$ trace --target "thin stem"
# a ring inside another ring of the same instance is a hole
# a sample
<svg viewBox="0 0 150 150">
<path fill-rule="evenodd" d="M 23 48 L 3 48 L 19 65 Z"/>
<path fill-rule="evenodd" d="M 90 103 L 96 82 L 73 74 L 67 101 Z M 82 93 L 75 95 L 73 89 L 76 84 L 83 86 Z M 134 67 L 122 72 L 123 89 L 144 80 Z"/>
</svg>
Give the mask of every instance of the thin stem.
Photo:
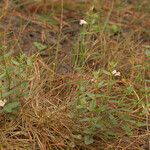
<svg viewBox="0 0 150 150">
<path fill-rule="evenodd" d="M 60 23 L 59 33 L 58 37 L 57 46 L 55 58 L 54 70 L 55 68 L 55 71 L 58 65 L 58 56 L 60 45 L 61 38 L 63 25 L 63 19 L 64 7 L 63 9 L 64 5 L 64 1 L 62 0 L 61 1 L 61 10 Z"/>
</svg>

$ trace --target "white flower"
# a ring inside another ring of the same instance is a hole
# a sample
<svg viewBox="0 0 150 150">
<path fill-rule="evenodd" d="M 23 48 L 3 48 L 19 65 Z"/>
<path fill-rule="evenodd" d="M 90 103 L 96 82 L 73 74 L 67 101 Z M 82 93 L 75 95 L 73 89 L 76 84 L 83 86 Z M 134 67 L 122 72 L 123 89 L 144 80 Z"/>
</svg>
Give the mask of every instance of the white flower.
<svg viewBox="0 0 150 150">
<path fill-rule="evenodd" d="M 3 107 L 7 101 L 6 100 L 5 98 L 4 100 L 0 100 L 0 107 Z"/>
<path fill-rule="evenodd" d="M 115 76 L 121 76 L 120 72 L 116 72 Z"/>
<path fill-rule="evenodd" d="M 118 72 L 115 70 L 113 70 L 112 73 L 114 76 L 121 76 L 121 74 L 118 70 Z"/>
<path fill-rule="evenodd" d="M 87 23 L 85 20 L 81 19 L 79 24 L 82 25 L 88 24 Z"/>
<path fill-rule="evenodd" d="M 115 70 L 113 70 L 112 73 L 114 75 L 118 72 Z"/>
</svg>

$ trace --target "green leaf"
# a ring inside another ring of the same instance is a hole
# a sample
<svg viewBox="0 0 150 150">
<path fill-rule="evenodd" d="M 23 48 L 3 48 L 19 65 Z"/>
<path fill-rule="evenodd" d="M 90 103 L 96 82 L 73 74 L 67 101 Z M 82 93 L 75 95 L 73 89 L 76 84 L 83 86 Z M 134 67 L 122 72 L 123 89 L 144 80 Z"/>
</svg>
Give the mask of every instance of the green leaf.
<svg viewBox="0 0 150 150">
<path fill-rule="evenodd" d="M 76 108 L 79 109 L 85 108 L 86 104 L 86 100 L 85 97 L 82 97 L 79 101 Z"/>
<path fill-rule="evenodd" d="M 31 59 L 27 59 L 27 65 L 31 67 L 33 66 L 33 61 Z"/>
<path fill-rule="evenodd" d="M 84 143 L 87 145 L 89 145 L 93 143 L 94 141 L 93 137 L 89 135 L 85 135 L 84 138 Z"/>
<path fill-rule="evenodd" d="M 19 66 L 20 66 L 20 63 L 15 60 L 11 59 L 13 60 L 11 60 L 14 65 Z"/>
<path fill-rule="evenodd" d="M 76 134 L 78 135 L 72 135 L 73 138 L 80 140 L 82 139 L 82 135 L 80 134 Z"/>
<path fill-rule="evenodd" d="M 86 117 L 82 119 L 81 118 L 80 122 L 91 122 L 91 118 L 87 117 Z"/>
<path fill-rule="evenodd" d="M 122 128 L 125 132 L 127 135 L 131 136 L 133 134 L 131 129 L 128 125 L 124 125 Z"/>
<path fill-rule="evenodd" d="M 102 81 L 98 83 L 98 88 L 101 88 L 107 85 L 105 82 L 106 81 Z"/>
<path fill-rule="evenodd" d="M 111 121 L 113 125 L 117 125 L 117 123 L 118 123 L 116 118 L 111 114 L 109 114 L 109 118 Z"/>
<path fill-rule="evenodd" d="M 95 110 L 97 103 L 96 105 L 96 100 L 92 100 L 90 103 L 90 105 L 88 109 L 90 110 L 88 111 L 94 111 L 94 108 Z"/>
<path fill-rule="evenodd" d="M 107 138 L 111 140 L 112 139 L 116 138 L 117 134 L 117 132 L 109 131 L 107 132 L 105 133 L 107 134 L 104 134 Z"/>
<path fill-rule="evenodd" d="M 83 94 L 86 90 L 84 86 L 80 86 L 79 89 Z"/>
<path fill-rule="evenodd" d="M 3 94 L 2 95 L 3 98 L 5 98 L 9 96 L 17 91 L 17 89 L 13 89 L 9 91 L 7 91 Z"/>
<path fill-rule="evenodd" d="M 86 92 L 86 94 L 90 99 L 95 100 L 95 98 L 96 98 L 94 93 L 88 92 Z"/>
<path fill-rule="evenodd" d="M 112 33 L 114 33 L 114 34 L 118 32 L 119 30 L 118 26 L 116 25 L 112 25 L 111 28 Z"/>
<path fill-rule="evenodd" d="M 148 58 L 150 58 L 150 50 L 146 50 L 145 53 Z"/>
<path fill-rule="evenodd" d="M 11 102 L 7 104 L 3 107 L 2 112 L 7 113 L 11 113 L 16 110 L 19 106 L 20 105 L 19 102 L 18 102 L 14 101 L 16 102 Z"/>
<path fill-rule="evenodd" d="M 111 76 L 111 73 L 105 70 L 102 70 L 103 73 L 107 75 Z"/>
<path fill-rule="evenodd" d="M 46 49 L 47 47 L 48 46 L 41 44 L 43 43 L 37 42 L 35 42 L 33 43 L 36 48 L 40 51 L 42 51 Z"/>
<path fill-rule="evenodd" d="M 93 71 L 93 75 L 95 79 L 98 79 L 100 74 L 100 70 L 96 71 Z"/>
<path fill-rule="evenodd" d="M 12 56 L 12 52 L 10 52 L 5 54 L 1 56 L 0 57 L 0 61 L 4 59 L 8 59 Z"/>
<path fill-rule="evenodd" d="M 6 76 L 6 72 L 5 72 L 1 74 L 0 75 L 0 80 L 1 80 Z"/>
<path fill-rule="evenodd" d="M 7 47 L 4 45 L 0 45 L 0 50 L 5 50 Z"/>
</svg>

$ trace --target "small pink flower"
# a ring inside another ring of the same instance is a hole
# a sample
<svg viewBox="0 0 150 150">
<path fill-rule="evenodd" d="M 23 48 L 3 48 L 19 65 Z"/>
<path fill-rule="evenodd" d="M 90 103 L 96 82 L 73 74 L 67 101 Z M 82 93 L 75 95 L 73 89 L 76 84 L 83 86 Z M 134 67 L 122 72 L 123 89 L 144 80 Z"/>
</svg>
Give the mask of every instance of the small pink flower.
<svg viewBox="0 0 150 150">
<path fill-rule="evenodd" d="M 0 100 L 0 107 L 3 107 L 7 101 L 6 100 L 5 98 L 4 100 Z"/>
<path fill-rule="evenodd" d="M 81 19 L 79 24 L 82 25 L 88 24 L 87 23 L 85 20 Z"/>
<path fill-rule="evenodd" d="M 121 76 L 121 73 L 119 71 L 113 70 L 112 73 L 114 76 Z"/>
</svg>

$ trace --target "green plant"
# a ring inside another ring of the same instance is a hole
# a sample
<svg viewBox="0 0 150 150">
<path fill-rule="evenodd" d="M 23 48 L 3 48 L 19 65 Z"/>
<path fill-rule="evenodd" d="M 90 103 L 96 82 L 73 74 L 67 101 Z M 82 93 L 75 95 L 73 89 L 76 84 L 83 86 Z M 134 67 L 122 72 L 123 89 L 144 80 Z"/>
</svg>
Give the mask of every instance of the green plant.
<svg viewBox="0 0 150 150">
<path fill-rule="evenodd" d="M 76 105 L 74 110 L 74 114 L 76 122 L 80 127 L 80 131 L 76 134 L 78 139 L 83 141 L 86 145 L 94 143 L 98 138 L 98 140 L 103 139 L 117 139 L 124 136 L 129 137 L 138 133 L 142 129 L 147 129 L 149 133 L 149 106 L 150 106 L 148 98 L 149 96 L 149 81 L 146 77 L 146 74 L 149 74 L 149 64 L 142 59 L 140 61 L 136 59 L 139 57 L 138 50 L 142 48 L 137 44 L 138 49 L 135 48 L 136 43 L 134 39 L 130 38 L 131 35 L 124 39 L 121 36 L 123 28 L 116 23 L 112 23 L 111 18 L 113 14 L 113 4 L 112 7 L 108 13 L 107 18 L 99 23 L 100 18 L 100 14 L 96 13 L 92 10 L 88 12 L 85 20 L 87 24 L 82 26 L 78 37 L 78 41 L 74 50 L 74 62 L 73 62 L 75 70 L 79 69 L 87 78 L 82 80 L 78 85 L 79 86 L 76 101 L 75 99 Z M 149 46 L 147 46 L 148 50 L 144 51 L 148 59 L 150 56 Z M 115 71 L 116 68 L 120 69 L 123 72 Z M 122 5 L 119 9 L 123 9 Z M 144 55 L 141 53 L 142 57 Z M 134 43 L 132 46 L 132 42 Z"/>
<path fill-rule="evenodd" d="M 83 79 L 83 80 L 79 85 L 78 94 L 75 113 L 76 119 L 83 128 L 81 134 L 84 139 L 84 143 L 88 145 L 93 143 L 95 138 L 106 139 L 112 139 L 119 138 L 123 134 L 127 136 L 131 136 L 135 128 L 145 125 L 143 121 L 140 121 L 135 118 L 131 115 L 137 108 L 138 106 L 140 109 L 142 99 L 135 97 L 137 96 L 135 92 L 136 92 L 133 86 L 129 85 L 121 87 L 117 87 L 117 81 L 109 71 L 108 70 L 105 74 L 106 71 L 103 70 L 93 71 L 92 79 L 88 81 Z M 111 84 L 111 89 L 110 87 Z M 120 131 L 118 132 L 115 131 Z"/>
<path fill-rule="evenodd" d="M 1 82 L 0 89 L 0 99 L 6 101 L 6 103 L 2 109 L 1 108 L 0 113 L 3 113 L 8 114 L 13 112 L 17 110 L 20 105 L 20 100 L 21 100 L 28 95 L 30 82 L 31 78 L 33 74 L 33 71 L 34 57 L 29 57 L 24 54 L 17 56 L 16 57 L 11 54 L 11 52 L 6 52 L 6 48 L 7 49 L 5 46 L 1 45 L 0 48 L 0 55 L 1 53 L 0 60 L 0 84 Z"/>
<path fill-rule="evenodd" d="M 87 13 L 86 18 L 86 22 L 88 23 L 82 26 L 78 37 L 77 42 L 75 45 L 73 53 L 73 62 L 75 71 L 76 69 L 78 70 L 79 68 L 79 70 L 84 68 L 87 62 L 87 56 L 89 51 L 90 45 L 89 47 L 92 38 L 93 38 L 95 34 L 100 33 L 102 29 L 102 27 L 99 23 L 99 19 L 100 15 L 99 13 L 94 13 L 92 7 L 91 10 Z"/>
</svg>

